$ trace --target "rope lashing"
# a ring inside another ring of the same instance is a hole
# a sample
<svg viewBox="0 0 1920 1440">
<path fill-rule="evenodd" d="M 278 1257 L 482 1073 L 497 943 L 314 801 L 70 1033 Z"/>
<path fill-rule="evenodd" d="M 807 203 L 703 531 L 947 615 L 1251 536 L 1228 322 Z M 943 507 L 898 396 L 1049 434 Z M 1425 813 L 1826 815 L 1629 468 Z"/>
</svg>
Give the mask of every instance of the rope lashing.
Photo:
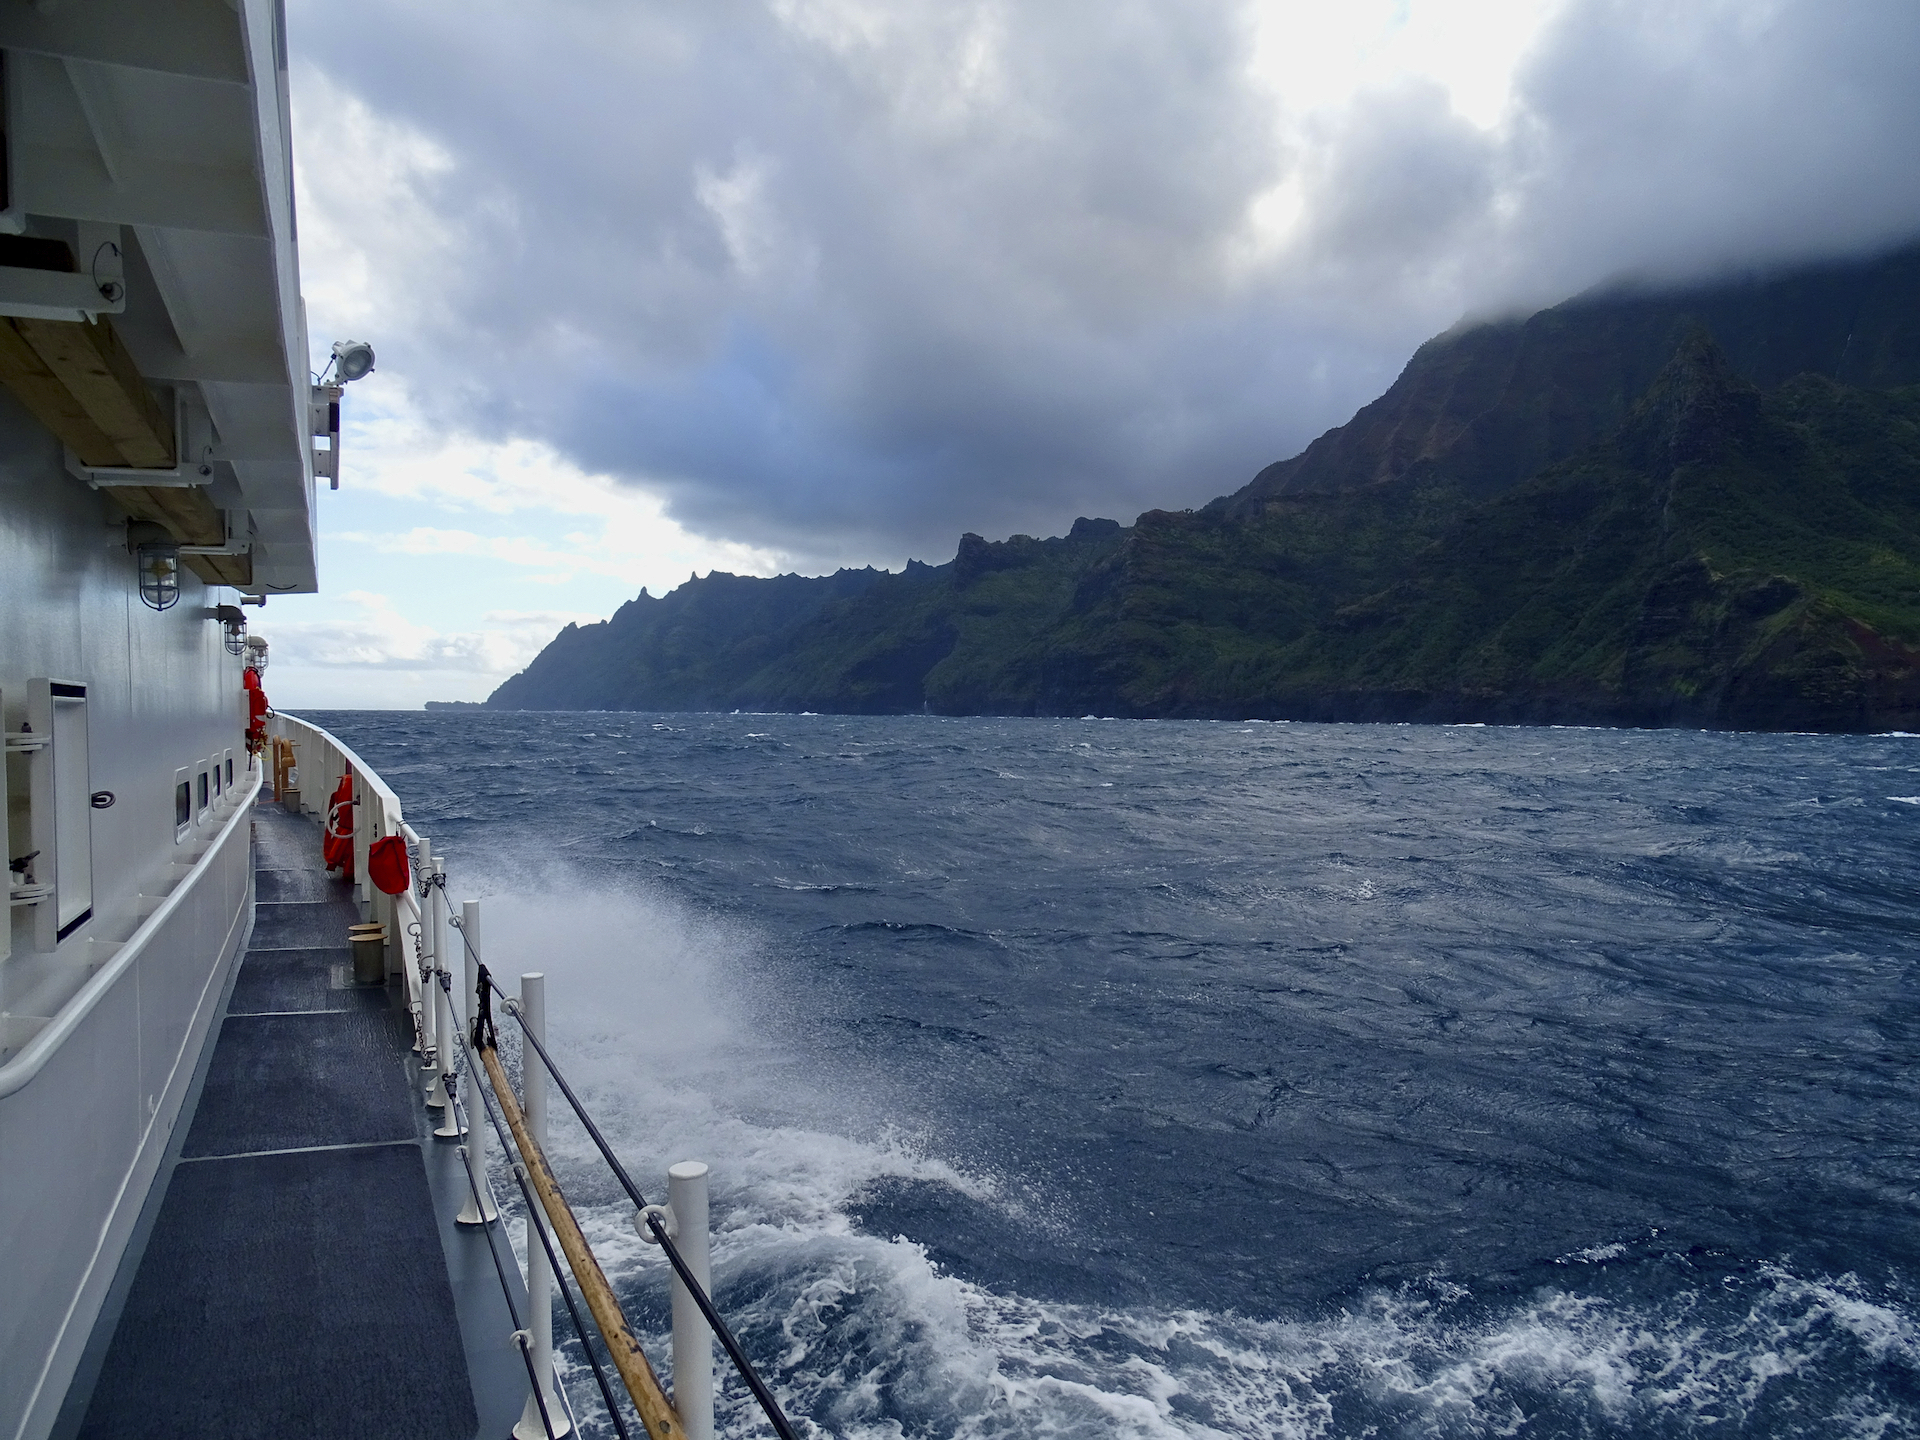
<svg viewBox="0 0 1920 1440">
<path fill-rule="evenodd" d="M 491 1007 L 491 992 L 495 988 L 485 964 L 478 962 L 477 1003 L 470 1044 L 476 1049 L 498 1049 L 498 1038 Z"/>
</svg>

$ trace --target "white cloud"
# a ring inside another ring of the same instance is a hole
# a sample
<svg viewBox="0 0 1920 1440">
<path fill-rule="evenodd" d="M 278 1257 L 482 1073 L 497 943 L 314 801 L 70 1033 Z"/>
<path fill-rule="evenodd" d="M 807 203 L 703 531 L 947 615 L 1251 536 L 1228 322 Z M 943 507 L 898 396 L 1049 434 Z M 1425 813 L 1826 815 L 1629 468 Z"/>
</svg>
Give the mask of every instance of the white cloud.
<svg viewBox="0 0 1920 1440">
<path fill-rule="evenodd" d="M 317 371 L 333 338 L 382 334 L 395 314 L 412 314 L 431 307 L 435 274 L 452 275 L 471 239 L 469 209 L 444 205 L 446 187 L 457 181 L 460 167 L 453 152 L 416 127 L 387 118 L 319 72 L 307 70 L 293 96 L 296 131 L 300 139 L 295 174 L 300 224 L 302 290 L 310 315 L 338 333 L 312 332 Z"/>
<path fill-rule="evenodd" d="M 1416 343 L 1461 317 L 1549 302 L 1624 272 L 1666 278 L 1867 248 L 1920 230 L 1920 10 L 1901 0 L 1345 0 L 713 0 L 706 4 L 475 1 L 457 12 L 418 0 L 291 0 L 303 266 L 315 342 L 364 335 L 380 350 L 379 373 L 350 392 L 345 484 L 389 508 L 337 503 L 325 532 L 341 566 L 418 616 L 408 574 L 470 567 L 473 587 L 541 585 L 556 608 L 606 612 L 613 587 L 666 589 L 697 569 L 754 573 L 947 556 L 959 531 L 1059 533 L 1074 517 L 1198 503 L 1236 487 L 1384 389 Z M 447 635 L 485 629 L 437 615 Z"/>
<path fill-rule="evenodd" d="M 479 700 L 528 663 L 567 623 L 590 623 L 602 616 L 559 610 L 483 612 L 475 629 L 445 633 L 412 618 L 404 604 L 387 594 L 354 589 L 332 599 L 327 619 L 262 621 L 257 628 L 271 645 L 267 689 L 275 704 L 285 708 L 416 708 L 425 700 Z"/>
<path fill-rule="evenodd" d="M 259 630 L 269 638 L 272 668 L 306 667 L 470 672 L 500 680 L 522 668 L 568 623 L 590 623 L 603 617 L 565 611 L 487 611 L 480 617 L 486 628 L 447 634 L 411 619 L 388 595 L 354 589 L 339 597 L 344 613 L 337 619 L 262 624 Z"/>
<path fill-rule="evenodd" d="M 272 694 L 291 708 L 407 708 L 431 699 L 478 700 L 525 665 L 568 623 L 592 623 L 645 585 L 662 594 L 695 572 L 776 573 L 781 557 L 769 551 L 697 536 L 670 519 L 656 496 L 585 472 L 541 442 L 434 435 L 408 404 L 404 388 L 385 378 L 348 391 L 342 492 L 325 492 L 322 537 L 322 574 L 378 575 L 379 588 L 327 589 L 318 597 L 282 597 L 256 627 L 273 645 Z M 552 593 L 554 603 L 536 608 L 504 609 L 493 599 L 528 584 Z M 445 560 L 466 561 L 449 577 Z"/>
<path fill-rule="evenodd" d="M 665 591 L 692 572 L 719 569 L 754 575 L 778 574 L 787 558 L 774 550 L 694 534 L 670 517 L 659 496 L 607 476 L 588 473 L 545 442 L 521 438 L 502 440 L 434 433 L 399 381 L 349 390 L 344 407 L 348 429 L 343 445 L 343 485 L 397 500 L 418 502 L 439 517 L 457 515 L 500 520 L 565 517 L 585 523 L 551 538 L 424 524 L 391 531 L 326 530 L 322 540 L 368 546 L 384 554 L 465 555 L 543 571 L 559 582 L 586 573 Z"/>
</svg>

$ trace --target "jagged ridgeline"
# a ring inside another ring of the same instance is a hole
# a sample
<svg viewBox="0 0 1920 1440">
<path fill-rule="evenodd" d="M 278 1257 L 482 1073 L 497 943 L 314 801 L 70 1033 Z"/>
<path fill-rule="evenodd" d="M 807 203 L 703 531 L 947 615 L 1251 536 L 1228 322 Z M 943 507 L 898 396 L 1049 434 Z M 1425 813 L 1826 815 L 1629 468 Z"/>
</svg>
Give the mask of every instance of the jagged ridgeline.
<svg viewBox="0 0 1920 1440">
<path fill-rule="evenodd" d="M 1521 320 L 1460 328 L 1422 345 L 1392 388 L 1350 421 L 1201 511 L 1076 522 L 1067 537 L 989 542 L 968 534 L 945 566 L 757 579 L 718 574 L 627 604 L 607 623 L 567 630 L 487 703 L 513 709 L 727 709 L 1260 718 L 1483 720 L 1843 730 L 1920 728 L 1920 246 L 1887 257 L 1675 293 L 1593 293 Z"/>
</svg>

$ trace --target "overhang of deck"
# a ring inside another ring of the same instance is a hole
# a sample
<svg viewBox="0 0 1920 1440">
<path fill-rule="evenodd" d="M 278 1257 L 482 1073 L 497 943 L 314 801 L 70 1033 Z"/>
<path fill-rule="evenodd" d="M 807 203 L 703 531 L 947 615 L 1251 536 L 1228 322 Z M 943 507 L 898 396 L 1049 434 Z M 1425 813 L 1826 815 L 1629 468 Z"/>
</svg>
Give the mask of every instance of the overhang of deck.
<svg viewBox="0 0 1920 1440">
<path fill-rule="evenodd" d="M 184 543 L 234 551 L 186 558 L 202 579 L 258 594 L 316 590 L 312 392 L 296 258 L 285 40 L 274 0 L 63 0 L 58 4 L 0 6 L 6 148 L 0 213 L 0 381 L 66 445 L 74 484 L 94 484 L 133 519 L 158 521 Z"/>
</svg>

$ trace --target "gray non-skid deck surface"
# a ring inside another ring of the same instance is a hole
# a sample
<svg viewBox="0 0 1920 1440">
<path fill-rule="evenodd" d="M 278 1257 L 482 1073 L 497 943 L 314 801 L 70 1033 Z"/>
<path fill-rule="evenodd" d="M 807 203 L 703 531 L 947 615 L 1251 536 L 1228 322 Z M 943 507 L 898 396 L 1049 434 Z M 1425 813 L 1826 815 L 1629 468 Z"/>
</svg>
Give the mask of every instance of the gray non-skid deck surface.
<svg viewBox="0 0 1920 1440">
<path fill-rule="evenodd" d="M 471 1436 L 476 1426 L 423 1167 L 415 1144 L 286 1153 L 178 1165 L 103 1371 L 82 1435 L 194 1436 Z"/>
<path fill-rule="evenodd" d="M 469 1440 L 479 1423 L 412 1098 L 411 1025 L 384 992 L 336 988 L 334 968 L 350 958 L 344 932 L 358 917 L 345 888 L 319 871 L 317 827 L 264 803 L 255 809 L 257 917 L 194 1115 L 79 1430 L 81 1437 L 442 1437 Z"/>
<path fill-rule="evenodd" d="M 183 1154 L 186 1159 L 367 1143 L 413 1141 L 416 1137 L 407 1077 L 394 1058 L 410 1045 L 411 1025 L 389 1008 L 380 1014 L 337 1011 L 257 1015 L 230 1014 L 225 1020 Z"/>
<path fill-rule="evenodd" d="M 385 991 L 342 985 L 337 972 L 348 969 L 339 949 L 320 946 L 250 951 L 236 979 L 229 1010 L 232 1014 L 277 1015 L 289 1012 L 355 1010 L 379 1014 L 391 1013 L 392 1008 Z M 316 988 L 313 978 L 333 973 L 336 977 L 332 990 Z"/>
</svg>

